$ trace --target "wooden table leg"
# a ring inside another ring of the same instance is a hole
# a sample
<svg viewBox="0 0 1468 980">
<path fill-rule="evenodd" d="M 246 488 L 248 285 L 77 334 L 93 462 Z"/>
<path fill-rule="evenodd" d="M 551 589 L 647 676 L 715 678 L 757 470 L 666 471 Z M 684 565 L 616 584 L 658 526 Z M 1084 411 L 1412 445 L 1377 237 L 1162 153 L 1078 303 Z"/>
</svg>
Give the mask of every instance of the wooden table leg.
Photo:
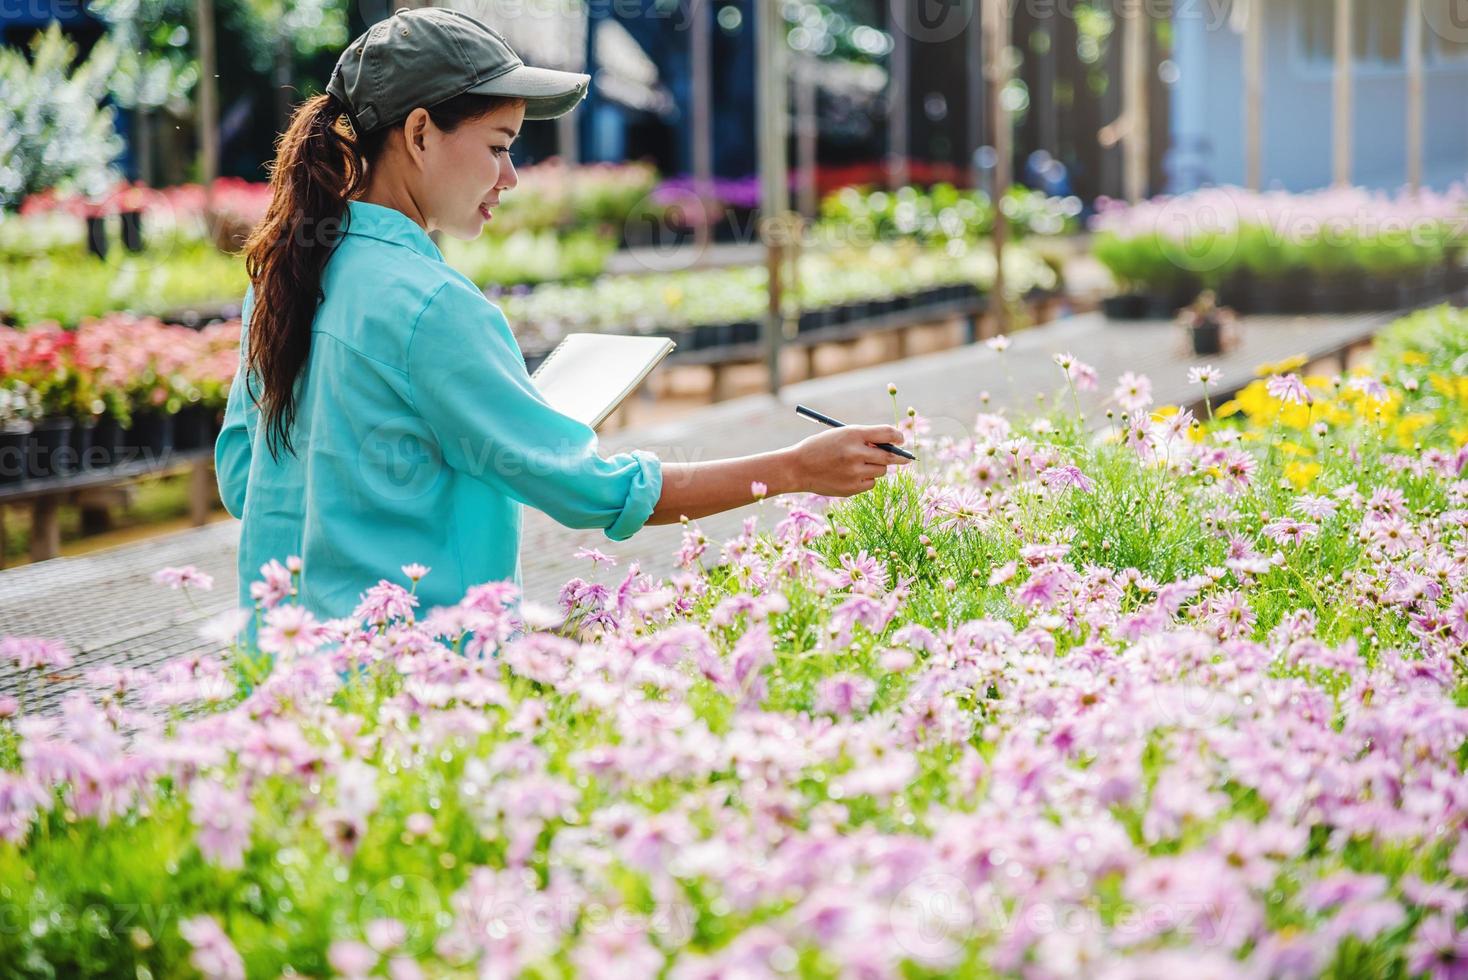
<svg viewBox="0 0 1468 980">
<path fill-rule="evenodd" d="M 217 490 L 210 463 L 202 460 L 193 465 L 189 474 L 189 487 L 188 492 L 190 521 L 195 526 L 201 526 L 207 523 L 209 514 L 217 494 Z"/>
<path fill-rule="evenodd" d="M 60 544 L 60 499 L 54 496 L 45 496 L 34 499 L 30 547 L 30 556 L 33 561 L 44 561 L 55 557 L 59 554 Z"/>
</svg>

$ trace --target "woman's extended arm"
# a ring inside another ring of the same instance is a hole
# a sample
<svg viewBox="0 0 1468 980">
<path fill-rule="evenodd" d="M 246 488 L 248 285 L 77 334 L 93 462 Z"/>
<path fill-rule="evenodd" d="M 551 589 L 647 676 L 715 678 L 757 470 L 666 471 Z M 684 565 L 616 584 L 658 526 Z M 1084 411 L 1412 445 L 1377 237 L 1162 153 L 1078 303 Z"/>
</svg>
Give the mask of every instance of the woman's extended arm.
<svg viewBox="0 0 1468 980">
<path fill-rule="evenodd" d="M 815 434 L 795 445 L 767 453 L 701 463 L 662 463 L 662 492 L 647 524 L 675 524 L 683 517 L 695 519 L 752 503 L 751 485 L 755 482 L 766 484 L 768 496 L 794 492 L 808 492 L 844 498 L 870 489 L 891 465 L 905 465 L 911 461 L 875 447 L 878 443 L 902 444 L 904 435 L 895 426 L 849 426 Z"/>
</svg>

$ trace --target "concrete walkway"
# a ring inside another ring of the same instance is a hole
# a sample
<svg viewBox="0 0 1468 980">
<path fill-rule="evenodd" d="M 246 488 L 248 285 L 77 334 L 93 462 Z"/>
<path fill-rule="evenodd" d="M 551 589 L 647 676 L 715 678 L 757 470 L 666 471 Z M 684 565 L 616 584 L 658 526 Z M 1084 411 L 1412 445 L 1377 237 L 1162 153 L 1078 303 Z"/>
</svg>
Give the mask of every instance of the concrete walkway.
<svg viewBox="0 0 1468 980">
<path fill-rule="evenodd" d="M 752 395 L 701 409 L 673 422 L 614 433 L 601 440 L 605 452 L 639 447 L 656 452 L 664 461 L 687 462 L 765 451 L 798 441 L 818 428 L 792 411 L 799 402 L 851 423 L 879 423 L 892 419 L 887 383 L 896 383 L 900 408 L 911 405 L 931 421 L 933 434 L 966 435 L 980 406 L 980 391 L 991 392 L 991 409 L 1031 410 L 1038 394 L 1053 396 L 1066 390 L 1052 354 L 1068 351 L 1098 369 L 1101 389 L 1081 396 L 1085 412 L 1099 422 L 1117 375 L 1129 370 L 1150 375 L 1157 404 L 1192 403 L 1202 392 L 1186 383 L 1187 368 L 1198 362 L 1186 348 L 1180 329 L 1168 323 L 1115 323 L 1089 313 L 1013 335 L 1011 348 L 1001 356 L 979 344 L 791 385 L 778 396 Z M 235 558 L 239 525 L 231 521 L 157 538 L 109 551 L 0 571 L 0 635 L 41 635 L 64 639 L 77 655 L 77 668 L 47 688 L 43 699 L 50 703 L 88 668 L 105 662 L 147 667 L 203 646 L 196 633 L 200 622 L 231 604 L 236 593 Z M 595 547 L 620 559 L 619 575 L 632 560 L 654 575 L 670 573 L 682 531 L 679 525 L 648 527 L 625 542 L 613 543 L 600 531 L 567 530 L 537 511 L 526 510 L 521 554 L 525 595 L 532 600 L 550 604 L 567 578 L 588 573 L 590 563 L 570 557 L 579 546 Z M 1372 314 L 1343 317 L 1250 318 L 1242 323 L 1242 344 L 1226 356 L 1207 359 L 1224 373 L 1218 394 L 1247 385 L 1258 365 L 1302 353 L 1313 360 L 1334 357 L 1367 341 L 1395 315 Z M 160 566 L 192 564 L 215 576 L 215 590 L 196 596 L 197 608 L 179 593 L 151 584 L 150 574 Z M 700 520 L 712 542 L 734 535 L 751 507 Z M 0 691 L 13 689 L 15 680 L 8 665 L 0 665 Z"/>
</svg>

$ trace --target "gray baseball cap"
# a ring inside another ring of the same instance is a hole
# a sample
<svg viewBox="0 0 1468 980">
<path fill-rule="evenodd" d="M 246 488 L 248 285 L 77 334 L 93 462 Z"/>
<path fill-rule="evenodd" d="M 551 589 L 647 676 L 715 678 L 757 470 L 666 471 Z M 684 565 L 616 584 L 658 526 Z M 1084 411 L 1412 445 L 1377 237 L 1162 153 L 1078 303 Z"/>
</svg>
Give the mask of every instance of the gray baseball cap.
<svg viewBox="0 0 1468 980">
<path fill-rule="evenodd" d="M 552 119 L 571 111 L 585 95 L 591 78 L 585 74 L 526 66 L 497 31 L 472 16 L 447 8 L 400 9 L 356 38 L 340 56 L 325 90 L 348 106 L 354 129 L 363 134 L 403 120 L 415 107 L 428 107 L 466 93 L 523 98 L 526 104 L 525 119 Z"/>
</svg>

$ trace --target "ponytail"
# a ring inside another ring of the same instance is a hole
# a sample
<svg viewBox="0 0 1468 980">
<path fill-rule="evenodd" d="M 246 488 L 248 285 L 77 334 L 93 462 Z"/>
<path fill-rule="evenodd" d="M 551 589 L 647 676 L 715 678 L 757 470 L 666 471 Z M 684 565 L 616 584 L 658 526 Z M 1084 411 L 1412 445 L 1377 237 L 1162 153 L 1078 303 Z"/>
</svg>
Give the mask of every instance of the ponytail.
<svg viewBox="0 0 1468 980">
<path fill-rule="evenodd" d="M 296 382 L 310 354 L 312 325 L 318 304 L 325 298 L 320 288 L 325 264 L 342 236 L 348 202 L 365 190 L 366 168 L 380 155 L 396 126 L 380 127 L 362 136 L 342 120 L 349 108 L 330 94 L 318 94 L 297 107 L 286 131 L 279 139 L 270 178 L 272 199 L 265 216 L 245 243 L 246 268 L 255 291 L 248 332 L 247 366 L 264 386 L 259 398 L 250 393 L 265 418 L 268 450 L 278 461 L 281 448 L 294 455 L 289 435 L 296 413 Z M 466 93 L 426 108 L 436 128 L 448 132 L 468 120 L 523 101 L 519 98 Z"/>
<path fill-rule="evenodd" d="M 347 204 L 363 184 L 366 161 L 365 148 L 341 123 L 347 107 L 330 94 L 319 94 L 298 105 L 285 132 L 279 139 L 270 177 L 272 198 L 265 216 L 245 243 L 246 269 L 255 291 L 247 344 L 247 366 L 261 382 L 263 390 L 255 401 L 264 416 L 270 453 L 278 460 L 281 449 L 294 454 L 289 434 L 296 413 L 296 383 L 310 352 L 312 322 L 322 296 L 321 285 L 324 267 L 341 235 Z"/>
</svg>

